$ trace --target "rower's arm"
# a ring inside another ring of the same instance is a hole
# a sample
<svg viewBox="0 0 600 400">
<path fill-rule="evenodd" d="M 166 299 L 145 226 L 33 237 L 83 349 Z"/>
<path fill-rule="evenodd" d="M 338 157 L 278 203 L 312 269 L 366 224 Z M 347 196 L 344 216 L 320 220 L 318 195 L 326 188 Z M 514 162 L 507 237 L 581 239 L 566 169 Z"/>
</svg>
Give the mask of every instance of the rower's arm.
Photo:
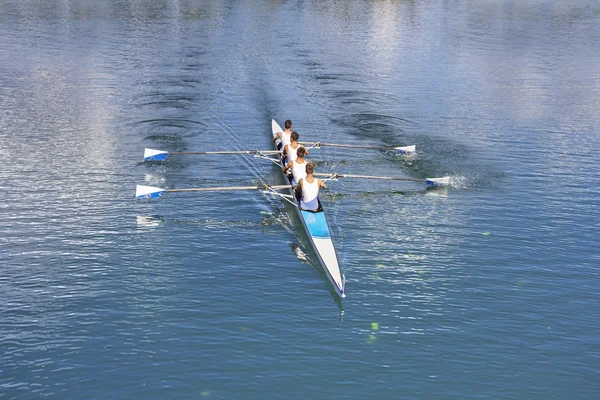
<svg viewBox="0 0 600 400">
<path fill-rule="evenodd" d="M 288 173 L 286 172 L 293 166 L 291 165 L 292 163 L 291 161 L 287 163 L 283 170 L 284 173 Z"/>
<path fill-rule="evenodd" d="M 273 138 L 273 142 L 274 142 L 279 138 L 281 138 L 281 132 L 277 133 Z"/>
<path fill-rule="evenodd" d="M 296 187 L 292 190 L 294 190 L 294 194 L 296 198 L 296 200 L 301 201 L 302 197 L 302 188 L 303 178 L 301 178 L 298 183 Z"/>
<path fill-rule="evenodd" d="M 320 179 L 318 179 L 319 185 L 322 188 L 326 189 L 327 187 L 325 183 Z"/>
</svg>

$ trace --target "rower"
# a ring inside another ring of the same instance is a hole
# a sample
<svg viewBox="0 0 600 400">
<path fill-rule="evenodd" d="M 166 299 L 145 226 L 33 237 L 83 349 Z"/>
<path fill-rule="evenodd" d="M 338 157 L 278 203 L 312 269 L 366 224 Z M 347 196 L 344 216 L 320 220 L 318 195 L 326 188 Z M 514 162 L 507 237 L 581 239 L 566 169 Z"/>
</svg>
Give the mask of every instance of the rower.
<svg viewBox="0 0 600 400">
<path fill-rule="evenodd" d="M 290 161 L 293 161 L 297 159 L 297 150 L 303 146 L 298 143 L 299 136 L 298 132 L 293 131 L 290 136 L 290 143 L 283 148 L 282 156 L 284 160 L 284 164 L 286 164 Z M 308 152 L 305 148 L 305 155 L 308 155 Z"/>
<path fill-rule="evenodd" d="M 274 136 L 273 141 L 274 143 L 278 138 L 281 140 L 278 146 L 279 151 L 284 149 L 286 145 L 290 143 L 291 129 L 292 125 L 292 121 L 290 120 L 286 120 L 284 124 L 285 128 L 286 129 L 282 132 L 276 133 L 278 134 Z"/>
<path fill-rule="evenodd" d="M 291 170 L 292 176 L 291 182 L 292 186 L 296 186 L 299 180 L 306 176 L 306 166 L 307 162 L 304 158 L 306 151 L 304 147 L 300 146 L 297 150 L 297 156 L 296 160 L 288 162 L 284 168 L 283 172 L 286 174 Z"/>
<path fill-rule="evenodd" d="M 296 189 L 296 193 L 300 195 L 300 206 L 301 210 L 317 211 L 321 208 L 318 196 L 320 188 L 326 188 L 325 183 L 320 179 L 314 177 L 314 166 L 311 162 L 307 162 L 305 167 L 306 177 L 299 180 Z"/>
</svg>

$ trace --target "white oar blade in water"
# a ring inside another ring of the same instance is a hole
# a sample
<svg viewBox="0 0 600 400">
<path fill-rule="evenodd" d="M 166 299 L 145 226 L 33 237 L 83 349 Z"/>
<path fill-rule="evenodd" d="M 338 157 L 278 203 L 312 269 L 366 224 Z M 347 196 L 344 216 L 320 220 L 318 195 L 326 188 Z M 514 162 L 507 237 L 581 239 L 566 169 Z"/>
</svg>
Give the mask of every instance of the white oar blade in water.
<svg viewBox="0 0 600 400">
<path fill-rule="evenodd" d="M 426 178 L 426 182 L 427 186 L 449 186 L 450 184 L 450 178 L 451 177 L 447 176 L 446 177 L 438 178 Z"/>
<path fill-rule="evenodd" d="M 157 198 L 161 196 L 161 195 L 165 193 L 165 189 L 154 187 L 141 185 L 137 185 L 136 188 L 136 198 Z"/>
<path fill-rule="evenodd" d="M 164 161 L 167 157 L 169 152 L 165 151 L 146 148 L 144 152 L 144 160 L 147 161 Z"/>
<path fill-rule="evenodd" d="M 411 145 L 413 146 L 409 146 L 395 147 L 394 149 L 396 153 L 396 154 L 407 155 L 414 155 L 416 152 L 416 145 Z"/>
</svg>

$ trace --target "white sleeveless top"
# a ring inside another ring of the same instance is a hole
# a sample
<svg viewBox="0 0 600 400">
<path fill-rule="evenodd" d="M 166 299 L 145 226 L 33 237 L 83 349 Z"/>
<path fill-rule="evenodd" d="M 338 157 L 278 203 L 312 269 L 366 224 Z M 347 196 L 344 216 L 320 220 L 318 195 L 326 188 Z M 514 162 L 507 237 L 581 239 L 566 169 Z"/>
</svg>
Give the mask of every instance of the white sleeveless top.
<svg viewBox="0 0 600 400">
<path fill-rule="evenodd" d="M 291 167 L 293 178 L 293 183 L 292 181 L 293 186 L 296 186 L 299 180 L 305 177 L 306 177 L 306 168 L 307 162 L 305 159 L 304 162 L 300 164 L 295 161 L 292 161 L 292 169 Z"/>
<path fill-rule="evenodd" d="M 302 198 L 300 202 L 300 208 L 308 210 L 314 210 L 318 209 L 318 203 L 319 183 L 316 177 L 312 183 L 308 183 L 306 179 L 303 179 L 302 186 Z"/>
<path fill-rule="evenodd" d="M 297 158 L 297 153 L 298 149 L 301 147 L 300 145 L 295 149 L 292 148 L 291 144 L 292 143 L 288 144 L 287 155 L 287 161 L 295 161 Z"/>
<path fill-rule="evenodd" d="M 288 145 L 291 141 L 291 131 L 288 135 L 284 130 L 281 135 L 281 150 L 283 150 L 287 144 Z"/>
</svg>

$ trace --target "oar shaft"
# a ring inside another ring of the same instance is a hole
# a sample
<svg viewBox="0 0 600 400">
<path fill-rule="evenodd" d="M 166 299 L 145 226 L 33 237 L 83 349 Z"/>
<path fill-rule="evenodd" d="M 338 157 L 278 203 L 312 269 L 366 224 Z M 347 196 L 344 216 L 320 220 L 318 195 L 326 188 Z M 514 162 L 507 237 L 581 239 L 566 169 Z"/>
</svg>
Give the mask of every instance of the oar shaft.
<svg viewBox="0 0 600 400">
<path fill-rule="evenodd" d="M 255 190 L 265 190 L 269 189 L 278 190 L 290 188 L 293 187 L 290 185 L 276 185 L 272 186 L 243 186 L 217 187 L 195 188 L 166 189 L 165 192 L 201 192 L 224 191 L 232 191 Z"/>
<path fill-rule="evenodd" d="M 183 152 L 169 152 L 168 155 L 209 155 L 214 154 L 212 155 L 227 154 L 274 154 L 281 153 L 281 151 L 275 150 L 244 150 L 242 151 L 205 151 Z"/>
<path fill-rule="evenodd" d="M 382 150 L 393 150 L 394 148 L 393 146 L 389 147 L 378 146 L 368 145 L 364 145 L 342 144 L 326 143 L 320 142 L 298 142 L 304 146 L 317 147 L 333 147 L 356 148 L 373 149 Z"/>
<path fill-rule="evenodd" d="M 369 179 L 390 180 L 405 181 L 422 182 L 426 182 L 426 179 L 408 178 L 395 177 L 373 176 L 363 175 L 341 174 L 334 174 L 318 173 L 314 173 L 315 176 L 332 176 L 336 178 L 348 178 Z"/>
</svg>

